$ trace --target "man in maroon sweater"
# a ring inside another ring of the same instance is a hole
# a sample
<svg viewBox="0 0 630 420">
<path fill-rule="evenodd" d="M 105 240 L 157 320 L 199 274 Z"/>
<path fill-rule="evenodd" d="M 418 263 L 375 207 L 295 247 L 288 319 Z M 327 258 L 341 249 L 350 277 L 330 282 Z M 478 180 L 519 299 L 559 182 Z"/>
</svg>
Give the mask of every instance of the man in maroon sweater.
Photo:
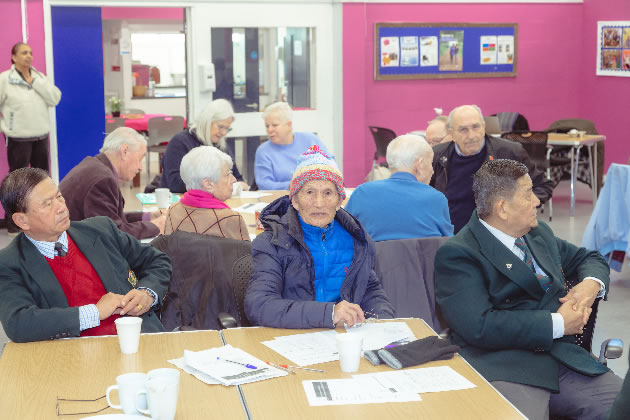
<svg viewBox="0 0 630 420">
<path fill-rule="evenodd" d="M 68 209 L 58 188 L 46 172 L 40 169 L 22 168 L 10 173 L 0 184 L 0 199 L 6 214 L 23 231 L 0 254 L 0 320 L 8 337 L 17 342 L 24 342 L 87 335 L 115 334 L 114 318 L 126 315 L 143 317 L 142 332 L 163 332 L 162 325 L 154 312 L 160 305 L 167 290 L 171 271 L 170 261 L 166 255 L 119 230 L 109 217 L 96 217 L 80 222 L 70 222 Z"/>
<path fill-rule="evenodd" d="M 106 216 L 112 219 L 121 230 L 139 239 L 150 238 L 157 236 L 164 231 L 165 216 L 159 213 L 127 212 L 123 211 L 125 201 L 120 190 L 119 181 L 126 182 L 132 181 L 136 174 L 142 170 L 143 161 L 147 151 L 146 140 L 132 128 L 120 127 L 115 130 L 106 137 L 100 155 L 86 157 L 66 175 L 59 185 L 59 189 L 65 198 L 70 214 L 71 221 L 78 221 L 95 216 Z"/>
</svg>

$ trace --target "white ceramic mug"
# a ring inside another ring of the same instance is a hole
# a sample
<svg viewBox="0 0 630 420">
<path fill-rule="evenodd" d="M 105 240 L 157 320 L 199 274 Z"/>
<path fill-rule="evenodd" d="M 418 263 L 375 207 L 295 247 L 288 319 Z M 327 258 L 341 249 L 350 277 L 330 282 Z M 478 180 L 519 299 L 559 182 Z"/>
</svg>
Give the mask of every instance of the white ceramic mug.
<svg viewBox="0 0 630 420">
<path fill-rule="evenodd" d="M 159 368 L 151 370 L 147 374 L 147 379 L 152 379 L 160 377 L 172 377 L 179 381 L 180 377 L 180 372 L 178 369 L 170 368 Z"/>
<path fill-rule="evenodd" d="M 243 187 L 241 183 L 237 181 L 233 183 L 233 186 L 232 197 L 238 197 L 240 196 L 243 189 Z"/>
<path fill-rule="evenodd" d="M 360 363 L 363 340 L 363 335 L 358 333 L 341 333 L 336 335 L 336 343 L 342 372 L 357 372 Z"/>
<path fill-rule="evenodd" d="M 142 395 L 146 395 L 148 410 L 137 407 L 138 411 L 149 416 L 155 420 L 174 420 L 177 406 L 179 390 L 179 376 L 165 374 L 159 376 L 147 379 L 144 384 L 144 388 L 136 393 L 139 399 Z"/>
<path fill-rule="evenodd" d="M 158 208 L 165 209 L 169 208 L 172 198 L 172 194 L 168 188 L 155 188 L 156 203 Z"/>
<path fill-rule="evenodd" d="M 115 324 L 117 331 L 121 352 L 125 354 L 132 354 L 137 353 L 139 346 L 142 318 L 128 316 L 126 317 L 121 317 L 115 320 Z"/>
<path fill-rule="evenodd" d="M 122 409 L 125 414 L 140 414 L 136 407 L 139 409 L 146 409 L 147 405 L 146 398 L 144 395 L 137 396 L 138 391 L 142 390 L 147 379 L 147 375 L 143 373 L 129 373 L 121 375 L 116 378 L 116 385 L 109 386 L 106 391 L 106 397 L 108 405 L 115 409 Z M 110 394 L 114 389 L 118 390 L 120 405 L 114 405 L 110 399 Z"/>
</svg>

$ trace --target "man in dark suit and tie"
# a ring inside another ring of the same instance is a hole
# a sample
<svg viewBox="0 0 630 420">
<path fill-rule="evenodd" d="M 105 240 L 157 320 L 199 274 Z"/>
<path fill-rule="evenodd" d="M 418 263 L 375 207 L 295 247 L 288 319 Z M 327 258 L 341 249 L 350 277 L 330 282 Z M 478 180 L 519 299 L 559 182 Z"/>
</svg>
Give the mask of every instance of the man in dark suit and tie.
<svg viewBox="0 0 630 420">
<path fill-rule="evenodd" d="M 167 290 L 171 271 L 170 261 L 166 255 L 123 232 L 107 217 L 97 217 L 70 224 L 68 208 L 57 186 L 44 170 L 31 168 L 22 168 L 10 173 L 0 184 L 0 199 L 7 218 L 11 218 L 22 231 L 0 254 L 0 320 L 8 337 L 17 342 L 23 342 L 88 335 L 116 334 L 114 320 L 122 315 L 142 316 L 142 332 L 164 331 L 154 311 L 158 308 Z"/>
<path fill-rule="evenodd" d="M 609 269 L 604 259 L 597 252 L 577 247 L 555 236 L 550 228 L 535 217 L 539 200 L 532 190 L 532 182 L 526 166 L 513 160 L 500 159 L 485 162 L 474 176 L 473 189 L 477 209 L 466 226 L 438 250 L 435 261 L 436 298 L 445 319 L 452 331 L 452 342 L 462 347 L 461 354 L 510 401 L 530 419 L 546 419 L 551 414 L 583 419 L 604 419 L 621 387 L 621 380 L 576 343 L 574 336 L 581 333 L 597 297 L 606 297 L 609 281 Z M 579 276 L 580 283 L 567 292 L 565 288 L 565 277 Z"/>
</svg>

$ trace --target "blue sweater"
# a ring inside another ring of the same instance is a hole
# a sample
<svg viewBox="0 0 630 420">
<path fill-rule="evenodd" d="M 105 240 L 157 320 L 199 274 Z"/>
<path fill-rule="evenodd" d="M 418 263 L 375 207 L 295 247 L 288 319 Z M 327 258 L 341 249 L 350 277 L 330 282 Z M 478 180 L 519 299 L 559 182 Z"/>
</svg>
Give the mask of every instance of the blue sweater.
<svg viewBox="0 0 630 420">
<path fill-rule="evenodd" d="M 259 146 L 256 152 L 254 170 L 255 168 L 255 178 L 257 186 L 262 190 L 288 190 L 293 173 L 296 169 L 298 157 L 312 145 L 317 145 L 323 150 L 327 152 L 326 148 L 318 137 L 311 133 L 303 132 L 293 132 L 294 138 L 292 143 L 288 145 L 280 145 L 267 141 Z"/>
<path fill-rule="evenodd" d="M 313 258 L 315 275 L 314 285 L 316 294 L 316 301 L 323 302 L 337 302 L 340 297 L 340 290 L 346 275 L 352 263 L 354 254 L 353 238 L 341 225 L 334 220 L 325 228 L 316 227 L 304 222 L 298 213 L 299 220 L 304 234 L 304 240 Z"/>
<path fill-rule="evenodd" d="M 486 144 L 480 152 L 471 156 L 460 156 L 454 149 L 451 155 L 448 173 L 448 181 L 445 194 L 448 199 L 451 219 L 454 226 L 454 232 L 457 233 L 467 224 L 476 206 L 472 188 L 473 180 L 473 176 L 485 161 L 487 156 L 486 149 Z"/>
<path fill-rule="evenodd" d="M 396 172 L 388 179 L 369 182 L 358 186 L 352 194 L 345 208 L 349 212 L 358 219 L 372 238 L 376 241 L 443 236 L 453 236 L 453 226 L 450 220 L 447 198 L 443 194 L 432 187 L 417 181 L 414 175 L 408 172 Z"/>
</svg>

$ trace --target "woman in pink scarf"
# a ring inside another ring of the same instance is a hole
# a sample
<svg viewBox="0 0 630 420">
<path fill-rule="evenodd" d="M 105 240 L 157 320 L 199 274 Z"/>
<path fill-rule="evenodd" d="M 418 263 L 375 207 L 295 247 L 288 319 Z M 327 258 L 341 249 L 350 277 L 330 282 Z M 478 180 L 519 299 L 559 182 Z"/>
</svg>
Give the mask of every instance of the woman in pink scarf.
<svg viewBox="0 0 630 420">
<path fill-rule="evenodd" d="M 232 210 L 225 202 L 232 194 L 233 184 L 236 180 L 231 171 L 233 163 L 229 155 L 212 146 L 201 146 L 193 149 L 186 154 L 181 161 L 180 172 L 182 179 L 186 185 L 187 191 L 178 203 L 172 205 L 168 210 L 165 226 L 165 235 L 178 230 L 241 240 L 249 240 L 249 234 L 244 220 L 240 214 Z"/>
</svg>

